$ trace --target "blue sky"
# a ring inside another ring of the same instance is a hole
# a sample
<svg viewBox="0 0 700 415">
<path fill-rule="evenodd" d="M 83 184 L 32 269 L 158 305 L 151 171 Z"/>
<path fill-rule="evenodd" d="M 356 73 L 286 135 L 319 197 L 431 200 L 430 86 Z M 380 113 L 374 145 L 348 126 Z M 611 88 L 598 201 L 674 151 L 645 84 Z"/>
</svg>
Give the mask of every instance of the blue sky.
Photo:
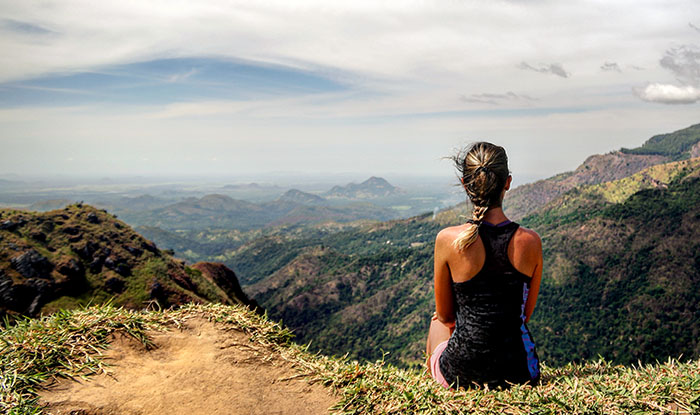
<svg viewBox="0 0 700 415">
<path fill-rule="evenodd" d="M 441 157 L 474 140 L 489 140 L 507 147 L 516 183 L 573 169 L 589 155 L 642 144 L 648 137 L 700 122 L 700 6 L 697 1 L 487 1 L 399 1 L 391 2 L 253 1 L 145 2 L 64 0 L 40 2 L 2 2 L 0 14 L 0 174 L 134 175 L 221 175 L 229 177 L 299 173 L 377 175 L 451 176 L 451 167 Z"/>
<path fill-rule="evenodd" d="M 171 58 L 102 67 L 83 72 L 44 75 L 39 77 L 3 83 L 1 91 L 0 106 L 8 108 L 16 106 L 67 106 L 91 104 L 121 104 L 158 105 L 172 102 L 206 100 L 248 100 L 339 91 L 346 90 L 345 85 L 309 72 L 277 66 L 264 66 L 230 60 L 200 57 L 196 58 Z"/>
</svg>

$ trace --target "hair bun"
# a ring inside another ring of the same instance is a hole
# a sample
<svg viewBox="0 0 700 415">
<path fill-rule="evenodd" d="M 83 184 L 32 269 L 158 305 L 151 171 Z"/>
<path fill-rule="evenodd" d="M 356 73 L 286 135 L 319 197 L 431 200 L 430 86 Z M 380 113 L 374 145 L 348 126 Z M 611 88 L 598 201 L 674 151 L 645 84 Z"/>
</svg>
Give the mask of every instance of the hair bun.
<svg viewBox="0 0 700 415">
<path fill-rule="evenodd" d="M 482 166 L 479 166 L 474 172 L 475 177 L 477 175 L 482 171 L 488 174 L 489 173 L 492 171 L 486 166 Z"/>
</svg>

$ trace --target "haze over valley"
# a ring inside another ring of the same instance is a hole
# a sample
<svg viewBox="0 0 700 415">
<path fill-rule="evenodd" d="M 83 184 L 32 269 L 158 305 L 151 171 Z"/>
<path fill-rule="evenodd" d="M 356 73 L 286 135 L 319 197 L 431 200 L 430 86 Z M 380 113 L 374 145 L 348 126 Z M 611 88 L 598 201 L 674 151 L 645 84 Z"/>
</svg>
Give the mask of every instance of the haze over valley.
<svg viewBox="0 0 700 415">
<path fill-rule="evenodd" d="M 443 186 L 400 188 L 374 175 L 363 181 L 303 190 L 270 184 L 247 183 L 201 186 L 177 184 L 109 184 L 32 190 L 15 182 L 3 182 L 5 201 L 23 197 L 27 205 L 3 211 L 2 225 L 6 235 L 2 271 L 8 280 L 4 294 L 38 291 L 7 311 L 37 313 L 45 306 L 47 310 L 115 295 L 118 302 L 137 308 L 140 301 L 156 301 L 169 306 L 197 297 L 201 302 L 250 297 L 293 330 L 300 342 L 311 342 L 317 351 L 371 360 L 383 357 L 394 364 L 411 366 L 420 363 L 426 324 L 432 311 L 432 253 L 434 237 L 443 226 L 461 223 L 468 214 L 468 206 Z M 697 188 L 700 171 L 700 130 L 699 124 L 671 133 L 656 135 L 637 147 L 588 157 L 577 169 L 513 188 L 504 201 L 505 214 L 542 234 L 545 251 L 545 267 L 540 301 L 531 326 L 542 347 L 541 354 L 551 365 L 586 360 L 599 355 L 620 363 L 698 355 L 698 289 Z M 97 213 L 102 217 L 94 223 L 108 223 L 113 213 L 154 244 L 134 233 L 129 237 L 80 222 Z M 45 269 L 69 277 L 67 286 L 58 275 L 50 291 L 28 283 Z M 91 208 L 56 197 L 74 191 L 93 200 Z M 248 294 L 225 294 L 233 288 L 205 288 L 205 283 L 218 286 L 231 277 Z M 195 264 L 223 263 L 218 279 L 196 280 L 213 266 Z M 633 307 L 644 307 L 653 324 L 641 323 Z M 140 255 L 149 250 L 157 255 L 144 261 Z M 48 211 L 48 218 L 30 210 Z M 144 270 L 160 270 L 152 277 Z"/>
</svg>

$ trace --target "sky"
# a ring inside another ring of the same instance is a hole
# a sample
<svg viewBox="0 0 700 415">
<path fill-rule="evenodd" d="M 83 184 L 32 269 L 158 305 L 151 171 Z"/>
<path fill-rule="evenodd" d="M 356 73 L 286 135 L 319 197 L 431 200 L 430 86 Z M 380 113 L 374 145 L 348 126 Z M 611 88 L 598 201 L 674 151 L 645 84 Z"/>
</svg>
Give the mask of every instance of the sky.
<svg viewBox="0 0 700 415">
<path fill-rule="evenodd" d="M 516 184 L 574 169 L 589 155 L 640 145 L 652 135 L 674 131 L 700 122 L 700 4 L 697 0 L 631 1 L 456 1 L 452 0 L 420 1 L 220 1 L 0 0 L 0 178 L 12 175 L 171 176 L 283 177 L 298 174 L 400 175 L 436 178 L 454 173 L 445 158 L 460 147 L 481 139 L 505 146 Z"/>
</svg>

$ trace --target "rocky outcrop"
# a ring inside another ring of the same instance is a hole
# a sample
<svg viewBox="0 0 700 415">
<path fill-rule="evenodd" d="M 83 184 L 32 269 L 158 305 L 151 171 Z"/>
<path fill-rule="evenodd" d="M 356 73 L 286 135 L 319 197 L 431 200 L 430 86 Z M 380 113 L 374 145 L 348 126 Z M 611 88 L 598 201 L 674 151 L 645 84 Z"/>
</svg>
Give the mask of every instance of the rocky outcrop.
<svg viewBox="0 0 700 415">
<path fill-rule="evenodd" d="M 689 152 L 691 158 L 700 157 L 700 142 L 698 142 L 691 148 L 690 153 Z"/>
<path fill-rule="evenodd" d="M 12 267 L 24 277 L 27 278 L 49 278 L 50 274 L 53 269 L 53 264 L 45 257 L 33 249 L 30 249 L 14 257 L 10 261 Z"/>
<path fill-rule="evenodd" d="M 30 278 L 20 283 L 15 283 L 0 270 L 0 316 L 4 315 L 7 309 L 19 312 L 28 315 L 35 315 L 44 303 L 53 295 L 54 287 L 53 281 L 35 278 Z"/>
<path fill-rule="evenodd" d="M 232 302 L 242 303 L 257 311 L 262 312 L 262 307 L 256 301 L 249 298 L 243 291 L 240 285 L 237 277 L 233 271 L 222 263 L 200 262 L 192 265 L 192 268 L 201 272 L 203 276 L 223 290 Z"/>
</svg>

